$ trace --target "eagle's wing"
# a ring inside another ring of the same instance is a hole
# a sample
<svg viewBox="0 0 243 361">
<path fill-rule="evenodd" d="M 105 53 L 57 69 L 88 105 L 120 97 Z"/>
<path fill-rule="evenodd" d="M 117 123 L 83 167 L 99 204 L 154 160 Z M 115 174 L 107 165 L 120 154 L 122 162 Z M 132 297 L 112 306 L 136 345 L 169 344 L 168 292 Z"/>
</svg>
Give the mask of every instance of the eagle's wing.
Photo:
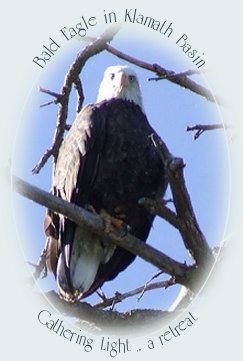
<svg viewBox="0 0 243 361">
<path fill-rule="evenodd" d="M 70 202 L 83 206 L 89 201 L 89 193 L 96 175 L 105 135 L 105 113 L 97 112 L 98 106 L 90 104 L 86 106 L 77 116 L 67 136 L 63 142 L 60 148 L 54 173 L 53 186 L 53 193 L 58 196 Z M 46 253 L 47 267 L 56 275 L 56 270 L 58 257 L 61 251 L 64 251 L 65 263 L 68 267 L 69 264 L 72 246 L 72 241 L 74 237 L 75 227 L 74 223 L 59 214 L 58 216 L 49 210 L 45 220 L 45 230 L 47 237 Z"/>
<path fill-rule="evenodd" d="M 60 197 L 81 206 L 85 204 L 89 191 L 92 186 L 97 170 L 100 154 L 103 146 L 105 129 L 105 118 L 104 113 L 97 112 L 98 107 L 94 105 L 88 105 L 78 114 L 69 132 L 60 149 L 55 169 L 53 185 L 56 191 Z"/>
</svg>

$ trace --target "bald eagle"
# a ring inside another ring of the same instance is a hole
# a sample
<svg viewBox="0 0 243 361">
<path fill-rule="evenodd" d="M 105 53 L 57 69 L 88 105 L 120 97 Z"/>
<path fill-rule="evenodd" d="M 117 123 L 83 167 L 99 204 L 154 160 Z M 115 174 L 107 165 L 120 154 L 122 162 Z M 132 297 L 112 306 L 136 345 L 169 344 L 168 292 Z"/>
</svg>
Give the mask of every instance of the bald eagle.
<svg viewBox="0 0 243 361">
<path fill-rule="evenodd" d="M 60 148 L 54 172 L 52 193 L 63 199 L 99 213 L 104 211 L 113 218 L 120 220 L 129 227 L 129 232 L 145 243 L 150 231 L 154 217 L 145 210 L 138 202 L 141 197 L 158 198 L 163 196 L 167 185 L 163 164 L 149 137 L 154 132 L 147 119 L 144 111 L 139 83 L 135 72 L 126 66 L 111 66 L 105 71 L 103 80 L 100 86 L 96 103 L 87 105 L 80 111 Z M 46 264 L 48 269 L 54 273 L 61 297 L 66 301 L 73 302 L 91 294 L 100 287 L 106 281 L 112 280 L 134 260 L 135 256 L 126 250 L 106 242 L 84 225 L 77 225 L 63 216 L 48 210 L 45 220 L 45 231 L 47 236 L 46 249 Z"/>
</svg>

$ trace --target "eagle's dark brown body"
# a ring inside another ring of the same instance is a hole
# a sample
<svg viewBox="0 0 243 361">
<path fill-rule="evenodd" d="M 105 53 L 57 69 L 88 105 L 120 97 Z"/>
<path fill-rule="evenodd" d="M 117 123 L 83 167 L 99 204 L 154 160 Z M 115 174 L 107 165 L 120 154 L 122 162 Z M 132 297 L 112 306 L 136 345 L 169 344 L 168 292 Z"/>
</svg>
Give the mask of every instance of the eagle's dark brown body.
<svg viewBox="0 0 243 361">
<path fill-rule="evenodd" d="M 59 196 L 82 207 L 91 205 L 98 213 L 102 210 L 117 218 L 121 218 L 129 227 L 129 232 L 145 242 L 148 236 L 153 221 L 153 217 L 137 202 L 143 197 L 155 198 L 163 196 L 166 186 L 166 182 L 163 164 L 149 136 L 155 132 L 149 124 L 146 117 L 139 106 L 129 100 L 113 99 L 85 107 L 78 116 L 60 150 L 55 170 L 53 192 Z M 92 232 L 85 230 L 82 237 L 82 229 L 76 233 L 77 227 L 74 223 L 63 217 L 49 212 L 52 222 L 49 243 L 50 267 L 57 276 L 59 285 L 70 300 L 74 299 L 77 286 L 73 285 L 72 277 L 77 277 L 74 264 L 83 249 L 81 245 L 74 247 L 74 243 L 85 243 L 85 253 L 88 248 L 87 255 L 92 251 L 92 247 L 106 247 Z M 102 259 L 99 263 L 94 280 L 88 289 L 81 287 L 79 297 L 84 297 L 93 292 L 106 281 L 114 278 L 134 260 L 135 256 L 123 249 L 112 246 L 107 257 L 98 256 Z M 84 272 L 83 267 L 79 267 Z"/>
</svg>

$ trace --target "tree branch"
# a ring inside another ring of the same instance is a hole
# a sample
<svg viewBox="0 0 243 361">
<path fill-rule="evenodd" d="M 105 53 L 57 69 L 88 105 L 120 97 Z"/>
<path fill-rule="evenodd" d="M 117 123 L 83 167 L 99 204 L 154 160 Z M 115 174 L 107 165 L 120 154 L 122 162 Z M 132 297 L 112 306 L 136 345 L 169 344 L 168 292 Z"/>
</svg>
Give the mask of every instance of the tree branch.
<svg viewBox="0 0 243 361">
<path fill-rule="evenodd" d="M 45 247 L 42 251 L 38 261 L 37 264 L 29 263 L 34 269 L 33 276 L 36 281 L 41 278 L 45 278 L 47 276 L 47 272 L 46 259 L 46 251 Z"/>
<path fill-rule="evenodd" d="M 199 124 L 192 126 L 188 126 L 186 127 L 186 131 L 193 131 L 194 133 L 193 139 L 195 140 L 199 138 L 201 134 L 202 134 L 206 131 L 214 130 L 219 129 L 226 129 L 230 127 L 228 124 L 218 123 L 220 124 L 211 124 L 205 125 Z"/>
<path fill-rule="evenodd" d="M 66 122 L 68 111 L 68 106 L 69 98 L 73 83 L 76 85 L 79 96 L 78 110 L 80 107 L 82 97 L 81 86 L 81 82 L 79 78 L 79 75 L 82 69 L 89 58 L 97 54 L 105 49 L 107 42 L 111 41 L 119 29 L 118 27 L 113 27 L 112 29 L 108 29 L 102 36 L 98 38 L 92 43 L 86 46 L 77 56 L 66 75 L 63 87 L 62 88 L 60 94 L 55 93 L 50 91 L 46 91 L 51 95 L 55 97 L 60 106 L 57 119 L 56 130 L 53 139 L 51 147 L 46 151 L 44 155 L 37 164 L 32 171 L 33 174 L 37 174 L 42 168 L 45 164 L 51 155 L 53 155 L 55 162 L 57 157 L 60 146 L 62 142 L 66 126 Z"/>
<path fill-rule="evenodd" d="M 167 207 L 165 205 L 163 201 L 164 200 L 156 199 L 157 200 L 146 198 L 142 198 L 139 200 L 139 204 L 143 205 L 148 211 L 150 213 L 154 215 L 157 215 L 164 219 L 168 221 L 171 225 L 180 230 L 180 220 L 174 212 Z"/>
<path fill-rule="evenodd" d="M 55 212 L 62 214 L 77 224 L 84 224 L 89 227 L 108 242 L 111 242 L 118 246 L 123 248 L 134 254 L 139 256 L 159 269 L 175 278 L 175 282 L 182 284 L 194 291 L 199 287 L 195 281 L 195 275 L 199 272 L 196 266 L 188 266 L 173 259 L 149 245 L 142 242 L 142 241 L 128 233 L 124 236 L 121 232 L 114 228 L 109 234 L 104 233 L 104 226 L 102 218 L 99 216 L 89 212 L 82 208 L 77 206 L 36 187 L 24 181 L 17 177 L 13 176 L 12 178 L 13 184 L 13 189 L 23 196 L 36 202 Z"/>
<path fill-rule="evenodd" d="M 211 250 L 198 224 L 185 183 L 183 172 L 184 164 L 182 159 L 174 157 L 169 151 L 166 145 L 158 135 L 153 134 L 151 137 L 154 144 L 163 162 L 164 162 L 170 185 L 173 197 L 173 200 L 176 211 L 176 217 L 172 212 L 171 215 L 167 209 L 166 219 L 169 220 L 168 213 L 171 217 L 171 221 L 176 226 L 177 224 L 184 242 L 185 246 L 189 251 L 196 263 L 197 267 L 202 267 L 202 269 L 206 269 L 213 264 L 214 258 Z M 177 223 L 178 218 L 179 222 Z"/>
<path fill-rule="evenodd" d="M 204 97 L 208 100 L 212 102 L 216 102 L 221 105 L 224 103 L 217 97 L 212 95 L 212 93 L 207 89 L 189 78 L 188 77 L 188 73 L 190 76 L 193 71 L 189 71 L 183 72 L 178 74 L 173 71 L 165 69 L 165 68 L 158 64 L 152 64 L 148 63 L 126 54 L 122 52 L 107 44 L 106 43 L 105 47 L 107 51 L 120 58 L 140 67 L 141 68 L 146 69 L 152 72 L 157 74 L 158 77 L 155 79 L 158 80 L 165 79 L 174 83 L 195 93 Z"/>
<path fill-rule="evenodd" d="M 78 77 L 74 84 L 75 87 L 77 92 L 77 97 L 78 97 L 77 101 L 77 105 L 76 112 L 79 113 L 81 111 L 84 99 L 84 96 L 82 84 L 80 78 Z"/>
<path fill-rule="evenodd" d="M 49 89 L 45 89 L 41 87 L 39 89 L 40 93 L 41 92 L 49 95 L 53 97 L 55 99 L 41 105 L 40 106 L 40 107 L 44 107 L 54 103 L 55 104 L 59 104 L 57 103 L 61 102 L 62 96 L 61 94 L 48 90 Z"/>
<path fill-rule="evenodd" d="M 171 79 L 173 77 L 180 77 L 189 76 L 197 74 L 200 74 L 200 71 L 196 70 L 189 69 L 191 70 L 183 71 L 185 72 L 175 73 L 175 72 L 170 75 Z M 158 76 L 160 77 L 155 77 L 147 79 L 150 81 L 157 81 L 165 79 L 167 79 L 167 77 L 165 76 Z"/>
<path fill-rule="evenodd" d="M 130 297 L 140 294 L 144 295 L 143 294 L 148 291 L 156 289 L 167 288 L 175 284 L 174 278 L 170 278 L 169 280 L 152 283 L 151 284 L 147 283 L 146 284 L 142 286 L 122 294 L 118 292 L 116 292 L 114 296 L 109 298 L 104 297 L 103 301 L 98 303 L 92 307 L 102 309 L 106 308 L 110 306 L 114 307 L 114 305 Z"/>
<path fill-rule="evenodd" d="M 211 102 L 215 102 L 223 106 L 223 101 L 218 97 L 213 95 L 208 89 L 193 81 L 187 77 L 196 74 L 200 71 L 196 70 L 188 70 L 184 72 L 177 73 L 173 71 L 165 69 L 164 67 L 158 64 L 151 64 L 124 53 L 124 52 L 120 51 L 108 44 L 105 44 L 105 49 L 112 54 L 135 65 L 139 67 L 150 71 L 156 74 L 158 76 L 155 78 L 149 78 L 149 80 L 156 80 L 156 81 L 165 79 L 172 82 L 193 92 L 204 97 Z M 88 42 L 92 42 L 96 39 L 93 37 L 87 37 L 81 39 Z"/>
</svg>

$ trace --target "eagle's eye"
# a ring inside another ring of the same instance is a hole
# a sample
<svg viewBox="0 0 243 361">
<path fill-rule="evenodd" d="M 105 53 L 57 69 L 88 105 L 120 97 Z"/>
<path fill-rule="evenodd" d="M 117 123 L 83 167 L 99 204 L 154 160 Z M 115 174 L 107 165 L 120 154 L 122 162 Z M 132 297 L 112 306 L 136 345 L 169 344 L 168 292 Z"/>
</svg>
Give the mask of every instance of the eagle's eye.
<svg viewBox="0 0 243 361">
<path fill-rule="evenodd" d="M 113 80 L 115 76 L 115 73 L 111 73 L 110 75 L 110 79 Z"/>
<path fill-rule="evenodd" d="M 133 75 L 129 75 L 129 79 L 131 82 L 135 81 L 136 77 Z"/>
</svg>

